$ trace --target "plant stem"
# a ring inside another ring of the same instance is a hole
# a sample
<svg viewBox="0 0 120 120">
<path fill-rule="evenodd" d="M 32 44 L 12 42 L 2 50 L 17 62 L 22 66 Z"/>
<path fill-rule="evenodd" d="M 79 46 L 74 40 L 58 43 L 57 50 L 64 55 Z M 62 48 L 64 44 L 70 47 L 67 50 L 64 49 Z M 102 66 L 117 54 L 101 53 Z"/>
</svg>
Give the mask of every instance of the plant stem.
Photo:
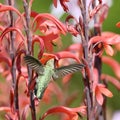
<svg viewBox="0 0 120 120">
<path fill-rule="evenodd" d="M 10 55 L 12 63 L 11 72 L 12 78 L 12 82 L 14 90 L 14 97 L 15 111 L 16 111 L 18 115 L 18 119 L 20 120 L 19 110 L 19 106 L 18 91 L 18 83 L 16 79 L 16 69 L 15 54 L 16 54 L 15 51 L 15 45 L 14 47 L 15 39 L 15 34 L 12 30 L 10 33 L 10 40 L 11 40 L 10 44 L 11 42 L 10 47 Z M 14 27 L 14 15 L 12 11 L 9 11 L 10 21 L 10 27 Z M 11 0 L 8 0 L 8 4 L 11 6 L 14 6 L 12 2 L 15 2 Z"/>
<path fill-rule="evenodd" d="M 94 119 L 93 104 L 93 100 L 91 99 L 93 99 L 92 95 L 93 97 L 92 90 L 92 75 L 93 77 L 92 72 L 92 66 L 90 57 L 91 57 L 93 56 L 89 56 L 88 42 L 89 40 L 89 33 L 88 35 L 89 31 L 87 17 L 86 2 L 86 0 L 80 0 L 81 6 L 80 6 L 83 19 L 83 31 L 82 29 L 83 34 L 82 39 L 83 49 L 84 57 L 88 65 L 88 67 L 90 71 L 90 75 L 89 76 L 87 70 L 85 70 L 85 76 L 84 81 L 85 89 L 86 97 L 87 113 L 87 120 L 94 120 L 95 118 Z"/>
<path fill-rule="evenodd" d="M 32 49 L 31 48 L 32 44 L 31 46 L 32 42 L 31 44 L 32 40 L 32 35 L 30 34 L 32 34 L 30 30 L 30 13 L 31 13 L 28 0 L 23 0 L 23 2 L 25 13 L 25 17 L 26 21 L 25 30 L 27 38 L 27 43 L 28 47 L 27 52 L 28 55 L 32 54 L 32 50 L 31 52 Z M 30 97 L 30 104 L 31 112 L 32 120 L 36 120 L 36 114 L 35 105 L 33 97 L 33 91 L 31 90 L 29 91 Z M 28 82 L 29 82 L 28 86 L 29 86 L 31 82 L 33 77 L 32 72 L 32 71 L 28 66 Z"/>
</svg>

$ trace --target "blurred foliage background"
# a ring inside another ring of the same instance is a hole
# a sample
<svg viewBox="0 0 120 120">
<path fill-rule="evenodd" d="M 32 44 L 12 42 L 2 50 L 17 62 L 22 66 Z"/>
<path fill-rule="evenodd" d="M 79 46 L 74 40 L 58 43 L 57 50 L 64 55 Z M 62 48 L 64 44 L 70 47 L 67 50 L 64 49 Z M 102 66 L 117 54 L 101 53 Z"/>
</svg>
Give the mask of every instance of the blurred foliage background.
<svg viewBox="0 0 120 120">
<path fill-rule="evenodd" d="M 117 22 L 120 21 L 120 0 L 113 0 L 113 4 L 109 10 L 109 13 L 107 18 L 104 22 L 103 27 L 103 31 L 110 31 L 120 34 L 120 28 L 117 28 L 116 25 Z M 114 98 L 108 98 L 108 100 L 107 102 L 111 112 L 112 111 L 120 110 L 120 93 L 115 87 L 110 84 L 109 83 L 109 87 L 111 91 L 112 91 L 114 96 L 112 97 Z M 40 13 L 50 13 L 50 6 L 52 2 L 52 0 L 34 0 L 32 8 L 32 10 L 37 12 Z M 74 78 L 69 82 L 71 82 L 70 85 L 70 91 L 68 92 L 71 92 L 78 89 L 80 93 L 82 90 L 83 86 L 82 79 L 80 82 L 80 77 L 79 73 L 75 73 Z M 71 37 L 68 33 L 68 35 L 64 37 L 63 35 L 62 39 L 63 43 L 63 48 L 67 47 L 71 42 L 72 44 L 71 39 Z M 103 65 L 103 72 L 106 73 L 110 74 L 114 76 L 114 74 L 112 70 L 109 66 L 105 65 Z M 23 11 L 23 5 L 22 0 L 16 0 L 16 5 L 21 12 Z M 74 107 L 79 105 L 79 104 L 81 100 L 81 96 L 79 96 L 77 100 L 74 100 L 76 101 L 72 103 L 70 107 L 74 106 Z M 114 56 L 112 56 L 120 62 L 120 53 L 118 53 Z M 5 2 L 4 0 L 0 0 L 0 2 L 4 3 Z M 55 103 L 57 106 L 56 100 L 53 100 L 55 101 L 54 105 Z M 51 107 L 48 104 L 47 108 Z M 64 21 L 64 20 L 65 15 L 62 20 Z M 60 84 L 60 81 L 57 82 Z M 44 112 L 45 109 L 42 111 Z M 45 108 L 46 108 L 47 107 L 42 107 Z"/>
</svg>

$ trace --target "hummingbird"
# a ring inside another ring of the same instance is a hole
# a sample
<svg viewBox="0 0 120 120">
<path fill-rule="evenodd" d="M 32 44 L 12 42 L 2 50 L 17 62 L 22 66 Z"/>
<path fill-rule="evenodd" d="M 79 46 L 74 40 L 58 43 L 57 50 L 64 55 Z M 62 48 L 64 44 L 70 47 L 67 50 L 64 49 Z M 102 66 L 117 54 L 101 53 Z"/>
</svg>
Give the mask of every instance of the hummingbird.
<svg viewBox="0 0 120 120">
<path fill-rule="evenodd" d="M 35 71 L 36 74 L 37 72 L 38 77 L 36 78 L 36 82 L 34 90 L 34 94 L 38 99 L 42 99 L 44 93 L 48 85 L 52 79 L 55 80 L 59 78 L 63 77 L 68 74 L 76 72 L 83 69 L 86 66 L 83 64 L 72 64 L 67 66 L 63 66 L 58 68 L 55 68 L 54 61 L 54 59 L 53 58 L 47 61 L 45 65 L 43 65 L 40 61 L 33 57 L 29 55 L 26 55 L 24 58 L 25 63 L 34 71 Z"/>
</svg>

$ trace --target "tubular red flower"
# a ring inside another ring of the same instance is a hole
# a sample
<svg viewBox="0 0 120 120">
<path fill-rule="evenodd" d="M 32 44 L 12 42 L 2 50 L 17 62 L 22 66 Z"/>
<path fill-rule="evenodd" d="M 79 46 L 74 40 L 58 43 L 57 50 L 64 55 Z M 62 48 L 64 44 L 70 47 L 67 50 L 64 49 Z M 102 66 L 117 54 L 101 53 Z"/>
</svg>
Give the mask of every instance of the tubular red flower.
<svg viewBox="0 0 120 120">
<path fill-rule="evenodd" d="M 102 58 L 102 62 L 110 66 L 117 77 L 120 78 L 120 72 L 119 74 L 120 69 L 120 65 L 117 61 L 110 57 L 104 56 Z"/>
<path fill-rule="evenodd" d="M 40 20 L 44 21 L 42 20 L 44 19 L 48 19 L 52 21 L 58 28 L 61 32 L 61 33 L 65 35 L 67 31 L 66 28 L 62 22 L 61 22 L 56 18 L 52 15 L 47 13 L 42 13 L 44 14 L 39 14 L 36 16 L 35 17 L 32 24 L 32 29 L 36 21 L 39 22 L 42 22 Z M 38 24 L 40 23 L 36 23 Z M 39 21 L 38 20 L 39 18 Z"/>
<path fill-rule="evenodd" d="M 70 108 L 62 106 L 56 106 L 58 107 L 54 107 L 48 110 L 46 110 L 48 111 L 44 113 L 40 120 L 45 120 L 43 119 L 49 115 L 50 114 L 57 113 L 61 113 L 68 114 L 66 115 L 70 118 L 67 120 L 77 120 L 78 118 L 78 114 L 76 113 L 80 113 L 79 112 L 83 114 L 86 114 L 86 106 L 83 106 L 75 108 Z"/>
</svg>

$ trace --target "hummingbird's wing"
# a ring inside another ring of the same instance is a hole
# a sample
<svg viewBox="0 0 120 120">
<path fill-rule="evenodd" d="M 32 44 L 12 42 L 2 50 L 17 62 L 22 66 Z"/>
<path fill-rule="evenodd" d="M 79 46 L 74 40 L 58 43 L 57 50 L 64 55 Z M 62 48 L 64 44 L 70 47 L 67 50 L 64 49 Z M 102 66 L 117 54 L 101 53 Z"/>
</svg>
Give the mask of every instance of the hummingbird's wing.
<svg viewBox="0 0 120 120">
<path fill-rule="evenodd" d="M 44 70 L 44 68 L 42 64 L 35 58 L 31 56 L 28 55 L 27 54 L 24 58 L 25 63 L 38 74 L 43 74 Z"/>
<path fill-rule="evenodd" d="M 54 78 L 52 79 L 56 79 L 64 76 L 68 74 L 76 72 L 80 70 L 86 66 L 83 64 L 70 64 L 72 65 L 65 66 L 58 68 L 55 69 L 55 72 L 52 77 Z"/>
</svg>

